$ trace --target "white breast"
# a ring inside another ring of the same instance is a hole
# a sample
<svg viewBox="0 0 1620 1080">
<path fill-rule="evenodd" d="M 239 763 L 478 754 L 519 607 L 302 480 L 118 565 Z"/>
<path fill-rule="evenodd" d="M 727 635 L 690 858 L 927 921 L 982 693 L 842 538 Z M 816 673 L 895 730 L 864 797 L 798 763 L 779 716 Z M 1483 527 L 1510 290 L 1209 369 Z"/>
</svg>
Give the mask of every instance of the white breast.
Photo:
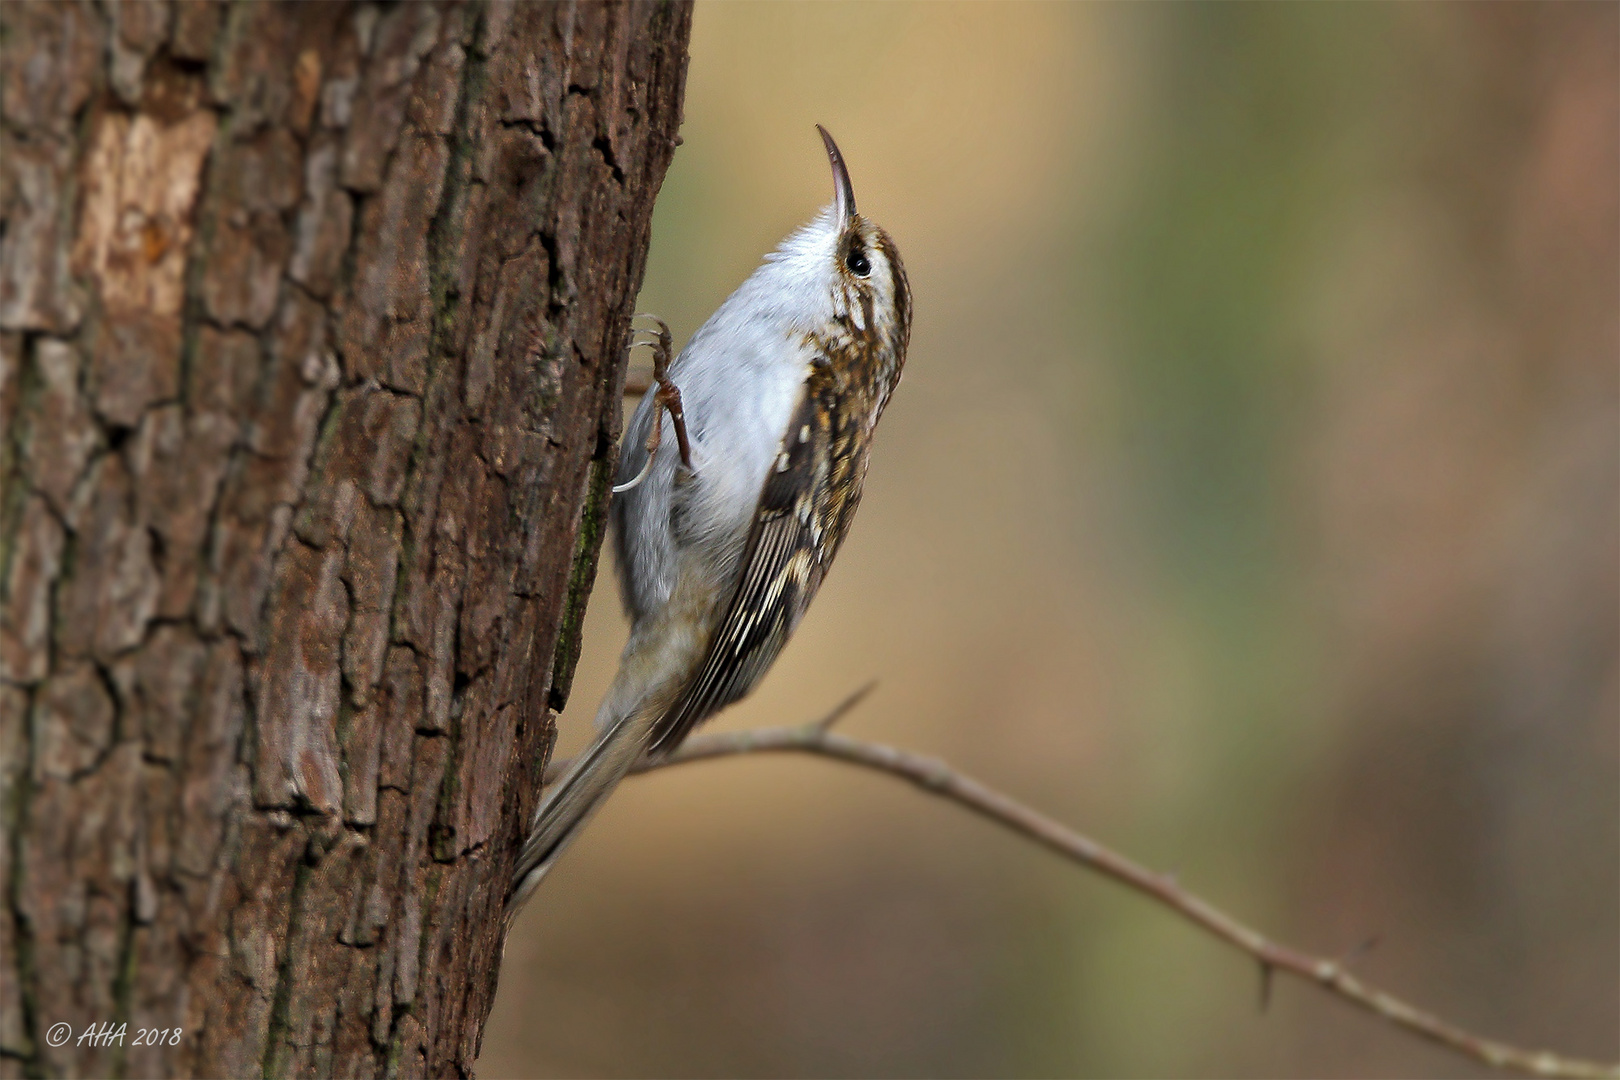
<svg viewBox="0 0 1620 1080">
<path fill-rule="evenodd" d="M 661 409 L 662 447 L 645 482 L 615 498 L 613 514 L 624 603 L 632 618 L 639 620 L 667 604 L 679 575 L 699 575 L 722 603 L 729 590 L 766 475 L 773 463 L 813 357 L 805 337 L 831 319 L 833 298 L 830 285 L 837 232 L 831 209 L 787 238 L 699 329 L 670 368 L 670 376 L 680 389 L 693 451 L 694 476 L 676 485 L 677 445 L 672 423 Z M 650 390 L 629 424 L 622 444 L 619 482 L 625 482 L 642 470 L 654 406 Z"/>
</svg>

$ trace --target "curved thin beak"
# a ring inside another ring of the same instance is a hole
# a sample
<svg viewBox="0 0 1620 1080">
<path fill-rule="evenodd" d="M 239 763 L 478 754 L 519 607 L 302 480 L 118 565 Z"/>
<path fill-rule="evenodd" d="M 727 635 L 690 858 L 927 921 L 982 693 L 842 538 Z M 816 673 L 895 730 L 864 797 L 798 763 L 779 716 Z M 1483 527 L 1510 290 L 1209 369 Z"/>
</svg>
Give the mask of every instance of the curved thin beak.
<svg viewBox="0 0 1620 1080">
<path fill-rule="evenodd" d="M 836 210 L 841 226 L 847 226 L 856 213 L 856 204 L 852 184 L 842 154 L 830 133 L 818 123 L 816 127 L 822 138 L 828 155 L 834 178 L 836 202 Z"/>
</svg>

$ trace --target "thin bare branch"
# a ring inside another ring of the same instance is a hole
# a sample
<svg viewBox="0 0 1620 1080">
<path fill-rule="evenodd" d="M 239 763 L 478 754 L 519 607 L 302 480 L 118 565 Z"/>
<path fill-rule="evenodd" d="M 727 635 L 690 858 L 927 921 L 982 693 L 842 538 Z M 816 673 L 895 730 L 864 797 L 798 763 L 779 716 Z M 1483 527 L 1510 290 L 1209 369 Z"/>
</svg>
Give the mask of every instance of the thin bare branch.
<svg viewBox="0 0 1620 1080">
<path fill-rule="evenodd" d="M 878 685 L 877 680 L 872 680 L 852 693 L 821 718 L 810 722 L 806 727 L 824 732 L 829 730 L 868 696 Z M 573 763 L 572 757 L 548 761 L 543 773 L 542 786 L 549 785 L 561 777 Z M 656 762 L 644 758 L 631 769 L 631 774 L 639 774 L 661 765 L 673 763 L 672 759 Z"/>
<path fill-rule="evenodd" d="M 1489 1066 L 1541 1077 L 1620 1078 L 1620 1066 L 1570 1058 L 1547 1051 L 1530 1051 L 1475 1034 L 1358 979 L 1347 970 L 1345 962 L 1318 957 L 1272 941 L 1181 886 L 1172 875 L 1157 873 L 933 758 L 881 744 L 855 740 L 828 729 L 872 689 L 870 684 L 819 720 L 801 726 L 703 734 L 690 738 L 670 757 L 639 762 L 636 772 L 738 755 L 760 753 L 806 753 L 841 761 L 907 780 L 927 792 L 961 805 L 997 824 L 1145 896 L 1256 960 L 1260 966 L 1262 1002 L 1269 999 L 1272 973 L 1280 971 L 1312 983 L 1406 1031 Z"/>
</svg>

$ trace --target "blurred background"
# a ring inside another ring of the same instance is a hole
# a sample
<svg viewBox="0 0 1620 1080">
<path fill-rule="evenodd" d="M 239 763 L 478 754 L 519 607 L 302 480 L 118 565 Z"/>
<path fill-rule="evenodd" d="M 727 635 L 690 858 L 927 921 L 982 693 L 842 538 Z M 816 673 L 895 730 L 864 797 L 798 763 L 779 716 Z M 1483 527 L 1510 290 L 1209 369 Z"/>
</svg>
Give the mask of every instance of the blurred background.
<svg viewBox="0 0 1620 1080">
<path fill-rule="evenodd" d="M 1611 4 L 1153 6 L 708 4 L 696 11 L 683 144 L 660 197 L 642 309 L 662 313 L 682 342 L 779 239 L 831 198 L 816 121 L 834 131 L 851 166 L 861 209 L 894 235 L 910 270 L 917 312 L 906 377 L 884 419 L 859 520 L 815 606 L 761 690 L 715 722 L 725 728 L 806 721 L 873 677 L 881 684 L 843 730 L 935 754 L 1147 863 L 1280 939 L 1331 956 L 1355 953 L 1355 971 L 1454 1020 L 1519 1043 L 1612 1061 L 1620 1052 L 1620 279 L 1619 8 Z M 1261 1012 L 1256 967 L 1145 902 L 897 782 L 809 758 L 753 757 L 670 770 L 627 782 L 528 909 L 511 938 L 479 1069 L 485 1076 L 1467 1076 L 1479 1071 L 1289 981 Z M 626 634 L 610 570 L 603 564 L 560 751 L 583 741 Z"/>
</svg>

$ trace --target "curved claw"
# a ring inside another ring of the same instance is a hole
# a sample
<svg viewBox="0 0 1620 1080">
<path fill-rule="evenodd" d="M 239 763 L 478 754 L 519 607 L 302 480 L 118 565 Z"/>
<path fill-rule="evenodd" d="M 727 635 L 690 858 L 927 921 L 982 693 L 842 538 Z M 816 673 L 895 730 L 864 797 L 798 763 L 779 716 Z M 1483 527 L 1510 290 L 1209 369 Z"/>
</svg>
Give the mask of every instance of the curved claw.
<svg viewBox="0 0 1620 1080">
<path fill-rule="evenodd" d="M 611 490 L 614 494 L 630 491 L 640 485 L 650 473 L 654 459 L 654 454 L 649 453 L 642 469 L 633 479 L 622 484 L 613 486 Z"/>
</svg>

